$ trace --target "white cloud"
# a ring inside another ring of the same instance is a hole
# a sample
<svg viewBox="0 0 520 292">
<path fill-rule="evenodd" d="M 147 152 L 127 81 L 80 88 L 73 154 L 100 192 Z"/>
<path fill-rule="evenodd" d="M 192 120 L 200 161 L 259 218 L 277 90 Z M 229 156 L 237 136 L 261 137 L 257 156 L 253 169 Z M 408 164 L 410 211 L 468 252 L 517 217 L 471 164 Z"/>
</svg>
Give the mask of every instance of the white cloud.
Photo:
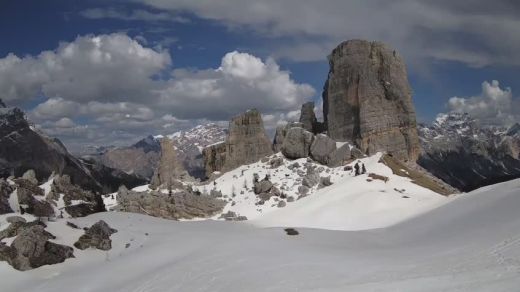
<svg viewBox="0 0 520 292">
<path fill-rule="evenodd" d="M 149 90 L 158 86 L 153 78 L 171 65 L 170 55 L 165 51 L 157 51 L 144 47 L 136 41 L 123 34 L 112 34 L 108 35 L 78 37 L 75 41 L 68 43 L 63 43 L 54 51 L 45 51 L 35 57 L 29 56 L 21 58 L 11 54 L 0 60 L 0 90 L 3 94 L 2 98 L 7 101 L 28 100 L 35 97 L 40 93 L 49 97 L 60 97 L 78 101 L 97 100 L 101 99 L 110 101 L 125 100 L 137 100 L 148 94 Z"/>
<path fill-rule="evenodd" d="M 494 80 L 490 83 L 486 81 L 482 82 L 482 92 L 480 95 L 466 98 L 456 97 L 450 98 L 448 102 L 448 108 L 452 111 L 464 113 L 468 113 L 473 117 L 480 121 L 481 124 L 486 125 L 510 125 L 520 120 L 520 108 L 513 98 L 512 92 L 510 88 L 501 89 L 498 81 Z"/>
<path fill-rule="evenodd" d="M 177 71 L 174 78 L 169 82 L 167 87 L 161 93 L 161 105 L 170 109 L 174 115 L 184 118 L 189 117 L 200 118 L 204 117 L 217 120 L 226 118 L 250 108 L 256 108 L 265 113 L 285 112 L 296 109 L 305 101 L 309 99 L 315 94 L 315 90 L 310 86 L 305 84 L 299 84 L 290 78 L 289 72 L 281 70 L 277 64 L 270 58 L 265 62 L 258 58 L 246 53 L 240 53 L 235 51 L 227 54 L 223 57 L 220 68 L 195 71 Z"/>
<path fill-rule="evenodd" d="M 147 134 L 166 134 L 201 123 L 212 121 L 227 121 L 233 116 L 251 108 L 258 108 L 268 119 L 266 126 L 275 125 L 279 120 L 288 118 L 287 113 L 298 110 L 303 102 L 313 97 L 315 91 L 310 85 L 298 83 L 272 59 L 263 60 L 247 53 L 231 52 L 223 56 L 220 67 L 199 70 L 171 69 L 171 58 L 168 52 L 146 47 L 146 42 L 138 42 L 123 34 L 105 35 L 79 37 L 71 43 L 62 43 L 56 50 L 43 52 L 36 56 L 26 56 L 21 58 L 11 54 L 0 60 L 0 91 L 4 100 L 10 105 L 22 104 L 27 101 L 42 101 L 28 112 L 29 118 L 38 124 L 39 128 L 50 135 L 59 137 L 69 146 L 76 148 L 83 144 L 111 144 L 126 145 Z"/>
</svg>

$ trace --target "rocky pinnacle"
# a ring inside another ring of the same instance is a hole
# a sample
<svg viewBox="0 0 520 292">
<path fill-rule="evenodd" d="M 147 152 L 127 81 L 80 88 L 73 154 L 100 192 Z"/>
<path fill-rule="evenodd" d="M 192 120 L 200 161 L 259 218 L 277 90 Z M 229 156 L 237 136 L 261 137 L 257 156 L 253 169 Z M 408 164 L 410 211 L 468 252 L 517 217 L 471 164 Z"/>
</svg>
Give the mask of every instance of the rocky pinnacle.
<svg viewBox="0 0 520 292">
<path fill-rule="evenodd" d="M 416 127 L 416 117 L 404 62 L 397 52 L 380 42 L 370 42 L 362 40 L 351 40 L 341 44 L 333 50 L 329 57 L 330 69 L 327 82 L 324 87 L 323 100 L 324 117 L 329 136 L 336 141 L 350 141 L 356 144 L 364 153 L 371 155 L 379 151 L 387 152 L 400 159 L 414 161 L 418 158 L 419 150 L 419 142 Z"/>
</svg>

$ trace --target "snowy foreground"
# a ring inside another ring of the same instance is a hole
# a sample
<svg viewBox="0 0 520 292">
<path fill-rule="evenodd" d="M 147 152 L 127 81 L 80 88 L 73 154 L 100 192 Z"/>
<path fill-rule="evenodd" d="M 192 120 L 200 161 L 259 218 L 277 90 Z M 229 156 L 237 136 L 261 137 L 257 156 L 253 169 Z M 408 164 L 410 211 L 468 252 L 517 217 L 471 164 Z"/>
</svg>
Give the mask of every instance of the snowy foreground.
<svg viewBox="0 0 520 292">
<path fill-rule="evenodd" d="M 134 214 L 110 212 L 69 220 L 83 227 L 102 219 L 120 231 L 113 235 L 113 250 L 106 252 L 95 250 L 75 251 L 76 258 L 67 260 L 65 263 L 24 272 L 16 271 L 4 262 L 0 262 L 1 291 L 447 291 L 517 291 L 520 286 L 520 179 L 454 197 L 436 208 L 389 227 L 362 231 L 343 231 L 297 228 L 300 234 L 296 236 L 287 236 L 282 228 L 261 228 L 254 222 L 228 222 L 216 221 L 176 222 Z M 50 222 L 47 230 L 58 236 L 56 242 L 72 245 L 82 232 L 65 226 L 65 221 Z M 295 210 L 302 209 L 295 202 Z"/>
<path fill-rule="evenodd" d="M 229 198 L 230 203 L 224 208 L 224 212 L 231 211 L 244 216 L 259 226 L 266 227 L 303 227 L 340 230 L 357 230 L 379 228 L 388 226 L 417 215 L 447 202 L 451 199 L 414 184 L 409 178 L 395 175 L 390 168 L 379 162 L 383 153 L 379 153 L 370 157 L 356 160 L 366 164 L 367 174 L 356 176 L 350 171 L 345 171 L 343 167 L 329 168 L 313 162 L 308 162 L 306 158 L 294 160 L 283 159 L 283 164 L 275 169 L 271 169 L 268 163 L 257 162 L 249 165 L 245 165 L 224 174 L 216 180 L 215 187 L 211 184 L 197 189 L 206 192 L 213 187 Z M 317 185 L 311 188 L 308 195 L 293 202 L 287 202 L 286 207 L 281 208 L 277 207 L 278 197 L 273 197 L 262 205 L 256 205 L 257 197 L 252 190 L 251 183 L 255 172 L 261 178 L 268 175 L 275 186 L 279 187 L 288 197 L 299 198 L 298 186 L 302 184 L 299 172 L 305 172 L 305 165 L 313 165 L 318 169 L 324 169 L 319 176 L 329 176 L 333 185 L 321 188 Z M 388 182 L 377 180 L 367 181 L 369 172 L 388 177 Z M 300 166 L 291 169 L 295 163 Z M 284 158 L 280 153 L 277 157 Z M 348 164 L 353 167 L 355 162 Z M 249 183 L 250 187 L 244 188 Z"/>
</svg>

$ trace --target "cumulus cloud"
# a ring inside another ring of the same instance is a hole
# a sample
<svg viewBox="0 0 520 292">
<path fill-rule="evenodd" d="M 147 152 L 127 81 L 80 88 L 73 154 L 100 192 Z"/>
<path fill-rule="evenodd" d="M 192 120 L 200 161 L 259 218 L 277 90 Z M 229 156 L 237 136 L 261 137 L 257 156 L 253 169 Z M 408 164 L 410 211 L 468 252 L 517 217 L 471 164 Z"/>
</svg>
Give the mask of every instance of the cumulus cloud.
<svg viewBox="0 0 520 292">
<path fill-rule="evenodd" d="M 268 127 L 274 127 L 279 120 L 290 118 L 290 112 L 298 110 L 303 102 L 313 97 L 315 91 L 310 85 L 298 83 L 291 79 L 290 73 L 281 69 L 273 59 L 263 60 L 247 53 L 231 52 L 223 56 L 220 67 L 197 70 L 187 69 L 173 69 L 170 54 L 166 51 L 148 48 L 145 44 L 120 33 L 107 35 L 77 37 L 73 42 L 61 44 L 56 50 L 43 52 L 36 56 L 19 57 L 11 54 L 0 60 L 0 91 L 4 100 L 11 105 L 21 104 L 27 101 L 38 102 L 28 113 L 30 119 L 35 122 L 42 131 L 62 139 L 69 146 L 77 148 L 84 144 L 103 145 L 113 144 L 126 145 L 148 134 L 166 134 L 201 123 L 212 121 L 227 121 L 231 117 L 250 108 L 258 108 L 266 117 Z"/>
<path fill-rule="evenodd" d="M 499 81 L 493 79 L 492 83 L 485 81 L 482 84 L 482 93 L 477 96 L 463 98 L 459 97 L 453 97 L 448 100 L 448 108 L 452 111 L 456 112 L 467 113 L 478 120 L 484 125 L 510 125 L 516 122 L 520 121 L 520 106 L 513 98 L 512 92 L 511 88 L 500 88 Z"/>
<path fill-rule="evenodd" d="M 256 32 L 269 38 L 278 38 L 275 46 L 278 50 L 274 55 L 299 60 L 322 60 L 336 44 L 346 39 L 363 38 L 388 42 L 401 51 L 407 60 L 426 59 L 444 60 L 461 62 L 473 66 L 484 66 L 493 64 L 520 65 L 520 57 L 517 53 L 520 49 L 520 5 L 514 1 L 501 0 L 497 1 L 477 0 L 461 1 L 399 0 L 392 1 L 382 0 L 348 1 L 340 0 L 287 0 L 283 1 L 267 0 L 223 0 L 219 1 L 205 0 L 194 1 L 178 0 L 133 0 L 161 10 L 173 12 L 184 11 L 190 12 L 202 18 L 216 21 L 234 30 L 239 29 Z"/>
<path fill-rule="evenodd" d="M 149 91 L 157 86 L 155 78 L 171 65 L 171 58 L 167 51 L 158 51 L 144 47 L 136 41 L 123 34 L 111 34 L 107 35 L 78 37 L 75 41 L 68 43 L 62 43 L 55 51 L 44 51 L 35 57 L 29 56 L 21 58 L 12 54 L 0 60 L 0 91 L 5 102 L 31 99 L 40 94 L 50 97 L 60 96 L 68 99 L 80 101 L 95 100 L 101 99 L 110 101 L 121 100 L 137 100 L 148 94 Z"/>
<path fill-rule="evenodd" d="M 271 58 L 264 62 L 260 59 L 247 53 L 240 53 L 235 51 L 227 54 L 223 57 L 219 68 L 196 71 L 181 70 L 176 72 L 173 78 L 161 93 L 161 106 L 170 108 L 173 114 L 182 118 L 192 117 L 197 118 L 203 117 L 215 120 L 221 120 L 250 108 L 258 108 L 262 113 L 285 112 L 298 108 L 305 100 L 309 99 L 315 94 L 315 90 L 309 85 L 297 83 L 290 78 L 289 72 L 282 70 Z"/>
</svg>

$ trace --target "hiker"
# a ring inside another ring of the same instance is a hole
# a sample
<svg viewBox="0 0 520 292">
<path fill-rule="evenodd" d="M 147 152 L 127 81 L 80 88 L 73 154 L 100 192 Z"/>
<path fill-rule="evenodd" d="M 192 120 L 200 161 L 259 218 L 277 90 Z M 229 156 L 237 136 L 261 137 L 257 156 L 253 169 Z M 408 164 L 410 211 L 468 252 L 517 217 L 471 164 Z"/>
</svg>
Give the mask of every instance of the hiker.
<svg viewBox="0 0 520 292">
<path fill-rule="evenodd" d="M 361 169 L 362 169 L 361 173 L 364 174 L 366 173 L 366 169 L 364 163 L 362 163 L 362 165 Z"/>
<path fill-rule="evenodd" d="M 360 169 L 359 162 L 355 162 L 357 163 L 354 165 L 355 172 L 355 176 L 358 176 L 360 173 Z"/>
</svg>

